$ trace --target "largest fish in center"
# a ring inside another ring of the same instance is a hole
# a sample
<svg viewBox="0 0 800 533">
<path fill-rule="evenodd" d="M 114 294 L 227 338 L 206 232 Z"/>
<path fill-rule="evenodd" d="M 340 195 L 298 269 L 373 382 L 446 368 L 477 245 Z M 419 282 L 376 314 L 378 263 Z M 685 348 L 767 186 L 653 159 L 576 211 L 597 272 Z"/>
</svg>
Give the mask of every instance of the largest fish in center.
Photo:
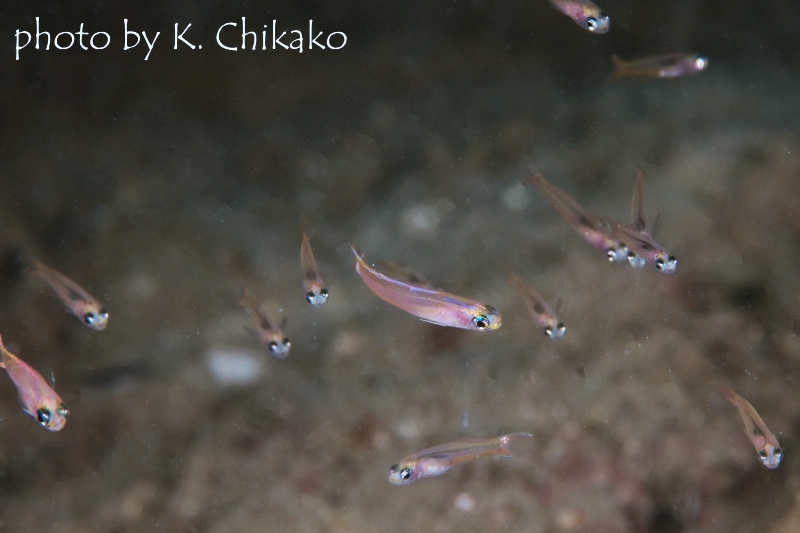
<svg viewBox="0 0 800 533">
<path fill-rule="evenodd" d="M 495 308 L 432 288 L 408 283 L 388 277 L 371 267 L 364 261 L 363 256 L 356 245 L 351 242 L 351 248 L 356 257 L 356 270 L 367 287 L 380 298 L 394 306 L 433 324 L 479 331 L 486 331 L 498 329 L 502 323 L 501 315 Z"/>
</svg>

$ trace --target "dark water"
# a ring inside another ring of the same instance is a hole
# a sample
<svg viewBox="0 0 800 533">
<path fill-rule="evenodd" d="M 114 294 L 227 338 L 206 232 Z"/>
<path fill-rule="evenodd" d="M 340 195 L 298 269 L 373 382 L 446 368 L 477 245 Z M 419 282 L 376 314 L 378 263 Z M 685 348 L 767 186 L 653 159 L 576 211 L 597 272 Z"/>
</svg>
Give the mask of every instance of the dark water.
<svg viewBox="0 0 800 533">
<path fill-rule="evenodd" d="M 262 531 L 338 532 L 497 531 L 557 532 L 800 531 L 797 433 L 800 428 L 800 342 L 795 321 L 800 303 L 800 154 L 797 87 L 800 4 L 794 1 L 602 2 L 612 21 L 609 34 L 592 36 L 545 2 L 458 2 L 281 2 L 214 5 L 210 2 L 10 3 L 0 8 L 0 218 L 0 332 L 8 347 L 49 379 L 72 409 L 66 429 L 50 433 L 21 411 L 10 379 L 0 382 L 0 531 L 229 532 Z M 524 155 L 531 157 L 548 178 L 593 212 L 627 221 L 636 166 L 646 170 L 646 208 L 651 219 L 660 214 L 656 236 L 680 261 L 674 277 L 606 262 L 525 180 Z M 369 260 L 403 262 L 448 291 L 494 305 L 503 313 L 503 328 L 487 334 L 433 326 L 386 304 L 363 286 L 348 241 L 357 240 Z M 518 431 L 534 433 L 536 450 L 520 458 L 476 461 L 403 488 L 387 483 L 388 467 L 416 450 L 465 437 L 485 438 Z M 16 259 L 22 251 L 69 275 L 108 307 L 109 327 L 94 333 L 68 314 L 42 281 L 23 274 Z M 709 56 L 710 68 L 698 76 L 668 80 L 606 82 L 613 53 L 628 58 L 689 51 Z M 778 438 L 787 456 L 774 472 L 761 466 L 735 409 L 708 387 L 709 380 L 728 384 L 751 402 Z M 497 261 L 509 265 L 561 309 L 568 335 L 553 344 L 531 322 L 523 303 L 505 283 Z M 237 302 L 242 284 L 276 317 L 286 317 L 292 352 L 286 360 L 275 359 L 243 328 L 253 320 Z M 23 48 L 15 61 L 15 30 L 35 32 L 36 16 L 46 32 L 106 31 L 112 42 L 104 51 Z M 332 296 L 319 311 L 304 302 L 299 261 L 301 215 L 315 231 L 313 249 Z M 343 32 L 348 42 L 341 50 L 271 50 L 271 30 L 307 32 L 312 18 L 316 32 Z M 221 24 L 236 22 L 222 42 L 241 47 L 241 17 L 258 36 L 267 23 L 269 50 L 224 51 L 214 41 Z M 146 62 L 144 45 L 123 52 L 124 18 L 134 30 L 160 34 Z M 195 46 L 173 50 L 175 22 Z"/>
</svg>

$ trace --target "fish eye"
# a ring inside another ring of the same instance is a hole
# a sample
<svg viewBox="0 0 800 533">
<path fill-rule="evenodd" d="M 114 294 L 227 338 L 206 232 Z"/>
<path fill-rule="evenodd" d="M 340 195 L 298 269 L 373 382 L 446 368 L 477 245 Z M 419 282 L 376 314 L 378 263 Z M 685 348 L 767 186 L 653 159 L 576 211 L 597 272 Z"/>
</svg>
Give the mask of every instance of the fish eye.
<svg viewBox="0 0 800 533">
<path fill-rule="evenodd" d="M 488 328 L 490 325 L 489 319 L 484 315 L 476 315 L 472 321 L 475 327 L 481 330 Z"/>
<path fill-rule="evenodd" d="M 544 329 L 544 334 L 548 337 L 552 337 L 553 333 L 553 328 L 550 326 L 546 326 Z"/>
<path fill-rule="evenodd" d="M 63 419 L 67 419 L 69 415 L 69 411 L 67 407 L 64 403 L 62 403 L 57 406 L 56 412 L 59 416 L 65 418 Z"/>
<path fill-rule="evenodd" d="M 412 472 L 410 468 L 405 468 L 400 471 L 400 477 L 403 481 L 408 480 L 411 476 Z"/>
<path fill-rule="evenodd" d="M 323 288 L 320 292 L 320 296 L 321 296 L 326 299 L 327 299 L 329 294 L 327 290 Z"/>
<path fill-rule="evenodd" d="M 599 17 L 601 21 L 605 21 L 609 19 L 609 15 L 605 12 L 600 12 L 599 15 Z"/>
<path fill-rule="evenodd" d="M 43 426 L 47 426 L 51 420 L 51 413 L 48 409 L 44 408 L 39 408 L 37 411 L 37 419 Z"/>
<path fill-rule="evenodd" d="M 659 271 L 663 270 L 665 265 L 665 261 L 662 259 L 659 258 L 655 260 L 655 266 Z"/>
<path fill-rule="evenodd" d="M 608 248 L 606 251 L 607 259 L 608 257 L 609 262 L 614 262 L 616 259 L 616 254 L 617 254 L 616 250 L 612 248 Z"/>
<path fill-rule="evenodd" d="M 290 342 L 289 338 L 284 338 L 282 342 L 285 347 L 288 348 L 291 346 L 291 340 Z"/>
<path fill-rule="evenodd" d="M 101 308 L 99 312 L 100 317 L 104 319 L 107 319 L 108 317 L 108 313 L 106 309 L 105 308 Z"/>
<path fill-rule="evenodd" d="M 306 298 L 308 302 L 313 304 L 313 303 L 315 299 L 315 295 L 312 291 L 308 291 L 306 295 Z"/>
<path fill-rule="evenodd" d="M 96 318 L 93 312 L 88 312 L 84 314 L 84 320 L 86 324 L 91 326 L 94 325 Z"/>
<path fill-rule="evenodd" d="M 273 341 L 271 341 L 268 346 L 270 351 L 274 353 L 277 351 L 278 347 L 278 346 L 277 342 Z"/>
<path fill-rule="evenodd" d="M 557 328 L 561 333 L 565 332 L 565 326 L 563 323 L 559 323 L 557 326 Z"/>
<path fill-rule="evenodd" d="M 768 455 L 766 451 L 762 450 L 759 452 L 759 456 L 762 461 L 766 461 L 768 457 Z"/>
<path fill-rule="evenodd" d="M 586 25 L 589 30 L 592 31 L 596 30 L 598 26 L 597 21 L 594 17 L 588 17 L 586 20 Z"/>
<path fill-rule="evenodd" d="M 392 465 L 389 470 L 390 473 L 395 473 L 397 472 L 399 468 L 399 464 L 394 464 L 396 465 Z"/>
</svg>

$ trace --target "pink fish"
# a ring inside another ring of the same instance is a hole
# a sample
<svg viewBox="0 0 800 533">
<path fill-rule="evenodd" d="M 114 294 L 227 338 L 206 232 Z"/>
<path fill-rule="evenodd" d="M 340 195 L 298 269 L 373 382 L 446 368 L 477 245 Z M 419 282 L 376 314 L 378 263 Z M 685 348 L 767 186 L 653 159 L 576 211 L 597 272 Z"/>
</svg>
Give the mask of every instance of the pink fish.
<svg viewBox="0 0 800 533">
<path fill-rule="evenodd" d="M 778 468 L 783 457 L 783 452 L 775 436 L 768 428 L 751 404 L 742 397 L 726 386 L 715 383 L 709 384 L 720 393 L 737 408 L 744 424 L 744 431 L 754 446 L 763 465 L 770 469 Z"/>
<path fill-rule="evenodd" d="M 306 228 L 305 224 L 302 225 L 303 238 L 301 248 L 301 267 L 303 274 L 303 288 L 306 299 L 314 308 L 322 308 L 328 300 L 329 294 L 325 284 L 319 273 L 310 243 L 313 233 Z"/>
<path fill-rule="evenodd" d="M 611 79 L 619 79 L 627 77 L 652 78 L 673 78 L 696 74 L 706 69 L 709 63 L 707 58 L 691 54 L 669 54 L 639 59 L 632 61 L 624 61 L 615 55 L 611 57 L 614 69 Z"/>
<path fill-rule="evenodd" d="M 560 11 L 571 18 L 577 24 L 587 30 L 594 33 L 601 34 L 608 32 L 610 27 L 610 17 L 596 5 L 592 2 L 588 0 L 550 0 L 551 3 Z"/>
<path fill-rule="evenodd" d="M 0 351 L 2 355 L 1 367 L 5 368 L 9 376 L 14 383 L 18 391 L 19 400 L 23 407 L 23 411 L 33 417 L 44 427 L 51 431 L 59 431 L 65 426 L 69 413 L 65 404 L 59 396 L 38 372 L 6 349 L 0 335 Z"/>
<path fill-rule="evenodd" d="M 468 329 L 478 331 L 486 331 L 498 329 L 502 322 L 501 315 L 493 307 L 486 305 L 425 286 L 405 282 L 391 278 L 377 271 L 366 263 L 356 245 L 351 243 L 351 247 L 356 257 L 356 270 L 367 287 L 380 298 L 394 306 L 433 324 Z"/>
<path fill-rule="evenodd" d="M 29 273 L 42 279 L 51 287 L 66 306 L 68 311 L 76 316 L 86 325 L 92 329 L 99 331 L 106 327 L 109 316 L 105 308 L 94 298 L 74 282 L 59 272 L 33 259 L 24 261 L 29 265 Z"/>
<path fill-rule="evenodd" d="M 389 482 L 394 485 L 406 485 L 423 478 L 441 475 L 453 467 L 482 457 L 493 456 L 511 457 L 521 455 L 525 450 L 525 444 L 529 444 L 532 435 L 525 433 L 515 433 L 491 439 L 466 439 L 425 449 L 406 458 L 391 467 L 389 471 Z"/>
<path fill-rule="evenodd" d="M 594 247 L 605 254 L 609 261 L 616 262 L 625 262 L 628 258 L 628 250 L 611 226 L 607 222 L 587 211 L 565 192 L 561 189 L 547 181 L 532 161 L 526 157 L 529 175 L 529 179 L 534 186 L 541 191 L 548 200 L 567 221 L 571 223 L 577 232 Z"/>
<path fill-rule="evenodd" d="M 507 284 L 514 289 L 523 300 L 530 313 L 533 320 L 543 331 L 547 337 L 554 341 L 560 340 L 564 337 L 566 329 L 564 324 L 560 319 L 557 314 L 548 304 L 540 294 L 530 285 L 503 264 L 498 265 L 504 270 L 507 276 Z"/>
<path fill-rule="evenodd" d="M 283 359 L 288 357 L 291 344 L 290 340 L 285 336 L 282 329 L 285 324 L 285 322 L 279 326 L 253 296 L 244 289 L 239 303 L 248 309 L 253 316 L 257 324 L 257 328 L 254 332 L 262 342 L 276 358 Z"/>
</svg>

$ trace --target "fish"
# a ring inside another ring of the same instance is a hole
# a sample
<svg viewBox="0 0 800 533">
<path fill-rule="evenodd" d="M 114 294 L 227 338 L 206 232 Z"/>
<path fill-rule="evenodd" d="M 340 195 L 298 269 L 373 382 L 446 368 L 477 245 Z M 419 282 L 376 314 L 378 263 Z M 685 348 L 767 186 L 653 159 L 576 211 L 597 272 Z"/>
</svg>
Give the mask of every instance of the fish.
<svg viewBox="0 0 800 533">
<path fill-rule="evenodd" d="M 709 384 L 737 408 L 744 424 L 744 431 L 756 449 L 760 462 L 769 469 L 774 469 L 779 466 L 783 458 L 783 451 L 774 435 L 767 427 L 752 405 L 748 401 L 726 386 L 713 382 Z"/>
<path fill-rule="evenodd" d="M 672 255 L 660 244 L 652 238 L 650 229 L 644 216 L 643 184 L 644 172 L 639 168 L 636 178 L 632 203 L 632 225 L 628 226 L 621 224 L 610 217 L 607 218 L 629 251 L 628 258 L 632 266 L 638 267 L 638 258 L 640 258 L 660 272 L 666 274 L 673 274 L 677 267 L 677 259 Z"/>
<path fill-rule="evenodd" d="M 580 26 L 593 33 L 599 34 L 603 34 L 608 32 L 610 28 L 610 16 L 589 0 L 549 0 L 557 9 L 569 17 Z"/>
<path fill-rule="evenodd" d="M 372 268 L 364 261 L 363 256 L 355 243 L 351 243 L 351 248 L 356 258 L 356 270 L 364 283 L 374 294 L 386 302 L 428 322 L 439 325 L 467 329 L 475 331 L 489 331 L 501 328 L 502 316 L 494 307 L 453 295 L 440 290 L 405 282 L 385 275 Z"/>
<path fill-rule="evenodd" d="M 591 213 L 582 207 L 564 191 L 546 180 L 542 174 L 532 161 L 526 157 L 530 181 L 547 199 L 566 220 L 571 223 L 575 230 L 596 249 L 604 253 L 610 262 L 623 262 L 628 260 L 629 251 L 613 229 L 607 222 Z"/>
<path fill-rule="evenodd" d="M 631 226 L 639 231 L 643 231 L 646 225 L 646 221 L 644 213 L 644 202 L 643 183 L 644 173 L 642 169 L 638 167 L 637 176 L 634 186 L 634 191 L 632 196 L 631 209 Z M 630 265 L 637 270 L 644 268 L 647 264 L 646 260 L 640 256 L 629 250 L 628 259 Z"/>
<path fill-rule="evenodd" d="M 709 62 L 706 57 L 690 54 L 669 54 L 643 58 L 631 61 L 624 61 L 615 55 L 611 56 L 614 70 L 610 77 L 610 81 L 628 77 L 651 78 L 676 78 L 699 73 L 708 67 Z"/>
<path fill-rule="evenodd" d="M 267 312 L 256 300 L 250 293 L 243 289 L 239 302 L 242 306 L 248 309 L 255 319 L 257 324 L 257 328 L 254 332 L 274 356 L 279 359 L 284 359 L 288 357 L 291 344 L 290 339 L 285 336 L 283 330 L 285 326 L 285 319 L 280 326 L 276 324 Z"/>
<path fill-rule="evenodd" d="M 328 299 L 329 293 L 323 280 L 319 273 L 310 243 L 313 233 L 307 229 L 303 222 L 302 227 L 303 238 L 301 246 L 301 267 L 303 275 L 303 289 L 307 301 L 315 308 L 320 308 L 324 306 Z"/>
<path fill-rule="evenodd" d="M 68 277 L 34 259 L 23 259 L 27 266 L 28 273 L 44 280 L 53 290 L 66 306 L 68 311 L 76 316 L 91 329 L 98 331 L 105 329 L 108 323 L 109 315 L 107 310 L 93 297 Z"/>
<path fill-rule="evenodd" d="M 23 411 L 38 421 L 42 426 L 51 431 L 58 431 L 64 428 L 69 415 L 69 410 L 61 398 L 38 372 L 18 357 L 8 351 L 3 343 L 2 336 L 0 336 L 0 353 L 2 353 L 2 361 L 0 367 L 5 368 L 9 376 L 16 386 Z"/>
<path fill-rule="evenodd" d="M 498 264 L 507 275 L 506 282 L 509 286 L 516 290 L 518 295 L 522 298 L 532 317 L 534 322 L 543 329 L 544 334 L 553 341 L 559 341 L 564 337 L 566 329 L 564 324 L 553 309 L 535 289 L 503 264 Z"/>
<path fill-rule="evenodd" d="M 482 457 L 493 456 L 511 457 L 521 455 L 525 449 L 531 434 L 520 432 L 489 439 L 466 439 L 425 449 L 403 459 L 389 468 L 388 481 L 394 485 L 406 485 L 423 478 L 441 475 L 453 467 Z"/>
</svg>

